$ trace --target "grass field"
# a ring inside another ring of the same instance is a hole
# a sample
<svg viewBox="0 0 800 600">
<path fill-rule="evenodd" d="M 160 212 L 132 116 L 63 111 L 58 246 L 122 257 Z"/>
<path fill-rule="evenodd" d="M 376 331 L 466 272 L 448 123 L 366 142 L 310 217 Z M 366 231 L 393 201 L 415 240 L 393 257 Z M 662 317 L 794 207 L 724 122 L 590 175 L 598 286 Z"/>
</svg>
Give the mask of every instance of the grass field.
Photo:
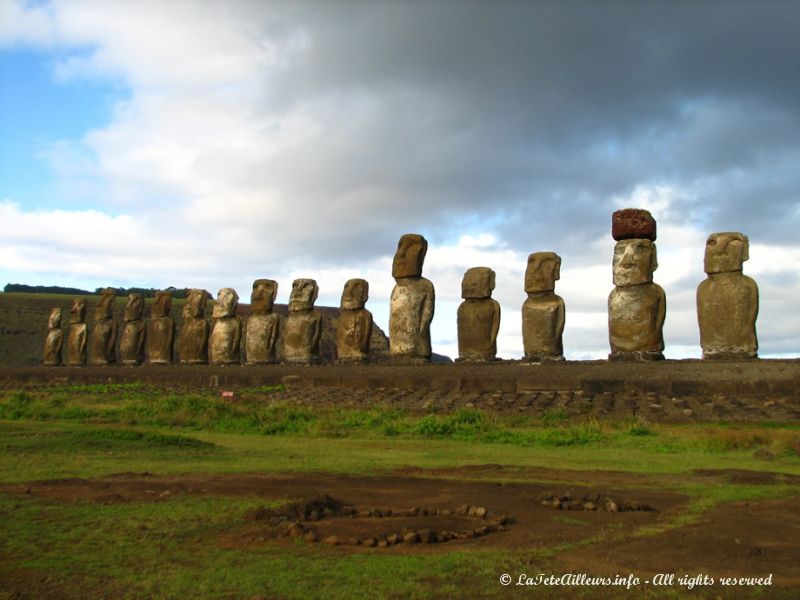
<svg viewBox="0 0 800 600">
<path fill-rule="evenodd" d="M 3 391 L 0 402 L 0 597 L 298 598 L 423 598 L 511 596 L 563 597 L 564 590 L 507 589 L 498 584 L 499 573 L 561 572 L 560 560 L 574 550 L 608 542 L 624 533 L 615 526 L 597 530 L 579 513 L 552 515 L 568 536 L 531 547 L 473 544 L 419 552 L 355 552 L 300 541 L 243 547 L 219 541 L 242 525 L 247 514 L 260 506 L 277 506 L 293 498 L 246 493 L 176 494 L 164 501 L 136 499 L 106 504 L 74 496 L 69 501 L 26 489 L 31 481 L 77 478 L 93 479 L 124 472 L 149 473 L 172 478 L 254 473 L 333 474 L 379 480 L 401 469 L 413 468 L 416 477 L 463 482 L 589 486 L 602 482 L 619 490 L 641 489 L 686 496 L 686 506 L 655 521 L 628 527 L 623 535 L 645 538 L 694 523 L 726 503 L 800 497 L 800 446 L 800 424 L 763 423 L 752 425 L 656 425 L 631 422 L 572 422 L 555 412 L 537 420 L 464 410 L 451 415 L 416 415 L 379 406 L 369 410 L 310 409 L 269 402 L 273 388 L 244 389 L 233 403 L 212 394 L 169 394 L 142 384 L 69 386 Z M 785 474 L 773 482 L 696 477 L 699 469 Z M 739 590 L 746 597 L 794 597 L 791 587 Z M 573 588 L 567 597 L 617 597 L 618 589 Z M 633 590 L 636 597 L 683 597 L 679 588 Z M 478 465 L 503 465 L 501 470 L 462 469 Z"/>
</svg>

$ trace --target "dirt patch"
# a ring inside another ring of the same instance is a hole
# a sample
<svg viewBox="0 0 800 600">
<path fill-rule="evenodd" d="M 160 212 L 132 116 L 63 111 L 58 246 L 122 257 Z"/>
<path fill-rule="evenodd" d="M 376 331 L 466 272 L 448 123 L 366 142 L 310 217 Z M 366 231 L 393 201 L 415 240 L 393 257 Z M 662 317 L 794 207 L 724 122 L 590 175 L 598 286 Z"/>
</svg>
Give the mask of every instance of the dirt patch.
<svg viewBox="0 0 800 600">
<path fill-rule="evenodd" d="M 236 524 L 211 541 L 225 548 L 247 549 L 267 545 L 295 547 L 298 537 L 304 538 L 308 551 L 347 553 L 376 552 L 395 554 L 417 553 L 423 554 L 475 549 L 498 549 L 528 553 L 543 552 L 534 562 L 545 563 L 549 572 L 602 574 L 633 573 L 649 578 L 659 573 L 673 573 L 678 577 L 705 574 L 715 577 L 756 577 L 774 574 L 774 586 L 800 586 L 800 513 L 797 499 L 722 504 L 682 526 L 680 520 L 691 521 L 687 497 L 655 487 L 667 478 L 597 472 L 565 472 L 543 469 L 535 472 L 548 482 L 521 482 L 523 471 L 485 465 L 478 467 L 365 477 L 317 473 L 292 473 L 159 476 L 146 473 L 121 473 L 98 479 L 67 479 L 0 486 L 0 492 L 32 495 L 62 502 L 84 501 L 107 505 L 123 502 L 169 502 L 184 496 L 213 495 L 254 497 L 263 500 L 266 507 L 240 516 Z M 774 473 L 771 478 L 740 471 L 701 471 L 685 479 L 719 480 L 721 486 L 732 476 L 753 482 L 779 480 L 784 477 Z M 587 502 L 595 503 L 595 510 L 585 508 Z"/>
</svg>

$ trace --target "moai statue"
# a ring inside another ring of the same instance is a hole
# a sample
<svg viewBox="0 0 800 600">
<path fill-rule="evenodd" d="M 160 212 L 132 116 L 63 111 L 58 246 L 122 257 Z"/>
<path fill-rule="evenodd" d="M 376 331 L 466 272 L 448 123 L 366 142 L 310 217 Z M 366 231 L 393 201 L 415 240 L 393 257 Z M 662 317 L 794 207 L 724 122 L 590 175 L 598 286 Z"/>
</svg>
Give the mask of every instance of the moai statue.
<svg viewBox="0 0 800 600">
<path fill-rule="evenodd" d="M 247 320 L 246 337 L 246 358 L 247 364 L 267 364 L 276 362 L 276 344 L 279 332 L 279 316 L 273 313 L 273 306 L 277 295 L 278 283 L 270 279 L 259 279 L 254 281 L 251 297 L 251 312 Z"/>
<path fill-rule="evenodd" d="M 165 291 L 157 291 L 151 310 L 151 317 L 147 323 L 147 364 L 171 364 L 173 360 L 173 346 L 175 327 L 175 322 L 171 316 L 172 298 L 171 292 Z"/>
<path fill-rule="evenodd" d="M 217 300 L 212 312 L 213 325 L 209 343 L 209 364 L 222 365 L 238 364 L 240 360 L 240 343 L 242 332 L 242 321 L 236 314 L 239 299 L 237 293 L 231 288 L 223 288 L 219 290 Z"/>
<path fill-rule="evenodd" d="M 648 211 L 639 209 L 623 209 L 612 214 L 612 234 L 616 242 L 613 261 L 613 281 L 616 286 L 609 295 L 608 303 L 610 352 L 608 360 L 663 360 L 664 343 L 662 330 L 666 312 L 666 300 L 664 290 L 652 281 L 654 272 L 657 267 L 656 240 L 656 222 Z"/>
<path fill-rule="evenodd" d="M 555 283 L 560 277 L 561 257 L 552 252 L 537 252 L 529 255 L 525 276 L 525 291 L 528 296 L 522 306 L 522 331 L 525 360 L 533 362 L 563 361 L 563 345 L 562 338 L 565 322 L 565 305 L 563 299 L 554 292 Z"/>
<path fill-rule="evenodd" d="M 67 345 L 67 364 L 71 366 L 82 366 L 87 364 L 87 326 L 85 321 L 87 305 L 87 301 L 81 298 L 77 298 L 73 300 L 70 312 Z"/>
<path fill-rule="evenodd" d="M 51 309 L 48 321 L 48 330 L 44 345 L 43 360 L 44 365 L 49 366 L 60 366 L 62 362 L 63 333 L 61 329 L 62 313 L 62 309 L 55 307 Z"/>
<path fill-rule="evenodd" d="M 756 320 L 758 312 L 758 288 L 754 280 L 742 273 L 743 262 L 749 259 L 749 241 L 746 235 L 736 232 L 712 233 L 707 240 L 705 251 L 704 269 L 708 276 L 697 288 L 697 310 L 700 333 L 700 340 L 704 359 L 756 358 L 758 346 L 756 332 Z"/>
<path fill-rule="evenodd" d="M 299 364 L 311 364 L 319 362 L 319 345 L 321 334 L 321 313 L 313 307 L 318 295 L 318 287 L 316 281 L 312 279 L 297 279 L 293 282 L 288 309 L 289 311 L 284 326 L 283 357 L 285 362 Z"/>
<path fill-rule="evenodd" d="M 462 278 L 462 302 L 457 311 L 457 322 L 459 361 L 487 361 L 496 360 L 496 341 L 499 328 L 501 311 L 499 303 L 490 297 L 494 288 L 496 276 L 494 271 L 487 267 L 475 267 L 467 270 Z"/>
<path fill-rule="evenodd" d="M 116 300 L 114 288 L 106 288 L 101 292 L 101 296 L 95 308 L 95 319 L 93 329 L 91 333 L 89 347 L 89 357 L 91 365 L 104 366 L 116 363 L 116 325 L 113 315 Z"/>
<path fill-rule="evenodd" d="M 350 279 L 345 284 L 341 298 L 341 311 L 336 327 L 337 362 L 343 363 L 364 362 L 368 360 L 370 341 L 373 324 L 373 318 L 371 312 L 363 307 L 368 299 L 369 288 L 367 280 L 361 279 Z"/>
<path fill-rule="evenodd" d="M 130 366 L 140 365 L 144 360 L 145 340 L 145 324 L 143 320 L 144 302 L 143 295 L 136 293 L 130 293 L 124 312 L 124 324 L 120 344 L 120 356 L 122 364 Z"/>
<path fill-rule="evenodd" d="M 181 363 L 190 364 L 204 364 L 208 362 L 209 325 L 205 318 L 206 305 L 209 294 L 205 290 L 191 289 L 188 294 L 182 309 L 182 323 L 178 343 L 178 355 Z"/>
<path fill-rule="evenodd" d="M 397 250 L 393 260 L 392 275 L 397 282 L 391 294 L 390 307 L 389 336 L 389 354 L 392 359 L 403 362 L 430 362 L 431 352 L 430 324 L 434 314 L 435 296 L 434 286 L 430 281 L 422 277 L 422 268 L 427 249 L 427 241 L 419 234 L 406 234 L 400 237 Z"/>
</svg>

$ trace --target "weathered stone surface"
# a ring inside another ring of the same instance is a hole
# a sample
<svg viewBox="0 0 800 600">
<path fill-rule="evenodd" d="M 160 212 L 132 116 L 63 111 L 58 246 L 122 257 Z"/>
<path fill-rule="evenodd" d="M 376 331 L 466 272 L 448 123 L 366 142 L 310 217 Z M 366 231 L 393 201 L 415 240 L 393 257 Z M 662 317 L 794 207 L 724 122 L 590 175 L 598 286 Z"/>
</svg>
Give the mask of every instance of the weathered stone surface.
<svg viewBox="0 0 800 600">
<path fill-rule="evenodd" d="M 430 324 L 434 314 L 435 296 L 433 284 L 421 276 L 423 263 L 427 249 L 427 241 L 419 234 L 406 234 L 401 236 L 393 262 L 393 277 L 397 280 L 390 299 L 389 348 L 390 359 L 402 361 L 430 361 L 431 353 Z"/>
<path fill-rule="evenodd" d="M 63 334 L 61 329 L 62 313 L 62 309 L 56 307 L 51 309 L 48 321 L 48 330 L 44 344 L 43 357 L 43 364 L 49 366 L 58 366 L 62 364 L 62 356 Z"/>
<path fill-rule="evenodd" d="M 231 288 L 221 288 L 218 293 L 217 301 L 213 310 L 213 326 L 209 343 L 209 363 L 218 365 L 235 364 L 240 363 L 240 343 L 242 331 L 242 323 L 236 312 L 238 305 L 238 294 Z"/>
<path fill-rule="evenodd" d="M 123 365 L 140 365 L 144 360 L 145 338 L 145 325 L 143 320 L 144 300 L 143 295 L 136 293 L 130 293 L 128 299 L 124 314 L 124 324 L 120 342 L 120 358 Z"/>
<path fill-rule="evenodd" d="M 279 333 L 279 316 L 273 313 L 274 302 L 277 295 L 278 285 L 276 281 L 268 279 L 259 279 L 254 281 L 251 296 L 251 313 L 247 320 L 245 349 L 246 353 L 246 360 L 248 364 L 267 364 L 276 362 L 276 344 Z"/>
<path fill-rule="evenodd" d="M 113 316 L 113 311 L 116 301 L 114 288 L 106 288 L 101 292 L 101 296 L 95 308 L 95 321 L 91 333 L 89 345 L 89 360 L 92 365 L 100 366 L 116 363 L 116 326 Z"/>
<path fill-rule="evenodd" d="M 182 322 L 177 349 L 180 362 L 190 364 L 205 364 L 208 360 L 209 325 L 204 317 L 206 305 L 209 294 L 204 290 L 192 289 L 188 294 L 182 310 Z"/>
<path fill-rule="evenodd" d="M 563 360 L 563 345 L 562 338 L 565 322 L 565 305 L 563 299 L 554 292 L 555 283 L 560 277 L 561 258 L 553 252 L 538 252 L 529 255 L 525 278 L 525 290 L 528 296 L 522 307 L 522 326 L 524 353 L 525 359 L 535 362 L 554 360 Z"/>
<path fill-rule="evenodd" d="M 643 209 L 627 208 L 616 211 L 612 214 L 612 236 L 615 241 L 631 239 L 647 239 L 652 241 L 656 241 L 656 222 L 649 211 Z"/>
<path fill-rule="evenodd" d="M 367 281 L 363 279 L 350 279 L 345 283 L 340 304 L 341 312 L 336 324 L 337 362 L 363 362 L 368 359 L 373 322 L 372 313 L 363 307 L 368 299 L 369 286 Z"/>
<path fill-rule="evenodd" d="M 319 345 L 322 327 L 320 312 L 314 309 L 314 303 L 317 299 L 318 289 L 316 281 L 312 279 L 296 279 L 293 283 L 290 297 L 289 310 L 284 326 L 283 357 L 285 362 L 297 364 L 311 364 L 319 362 Z"/>
<path fill-rule="evenodd" d="M 169 291 L 157 291 L 151 312 L 151 317 L 147 322 L 146 348 L 147 346 L 147 363 L 152 364 L 171 364 L 173 360 L 173 348 L 175 329 L 175 323 L 171 316 L 172 296 Z"/>
<path fill-rule="evenodd" d="M 87 326 L 85 322 L 87 303 L 85 299 L 76 298 L 73 302 L 70 313 L 67 347 L 67 364 L 71 366 L 81 366 L 87 364 Z"/>
<path fill-rule="evenodd" d="M 475 267 L 467 270 L 462 280 L 462 302 L 457 311 L 457 322 L 459 361 L 484 361 L 496 359 L 496 341 L 499 328 L 501 312 L 499 304 L 490 297 L 495 285 L 495 272 L 487 267 Z"/>
<path fill-rule="evenodd" d="M 756 322 L 758 311 L 758 288 L 754 280 L 742 273 L 743 262 L 749 259 L 749 240 L 744 234 L 733 232 L 710 234 L 706 244 L 704 267 L 708 277 L 697 287 L 697 310 L 701 345 L 704 359 L 735 358 L 757 358 L 757 345 Z"/>
<path fill-rule="evenodd" d="M 629 239 L 618 241 L 615 247 L 613 266 L 613 278 L 616 286 L 609 296 L 608 303 L 609 325 L 609 336 L 611 349 L 610 360 L 655 360 L 663 358 L 663 327 L 666 311 L 666 300 L 663 288 L 652 282 L 653 272 L 657 267 L 656 245 L 648 239 Z"/>
</svg>

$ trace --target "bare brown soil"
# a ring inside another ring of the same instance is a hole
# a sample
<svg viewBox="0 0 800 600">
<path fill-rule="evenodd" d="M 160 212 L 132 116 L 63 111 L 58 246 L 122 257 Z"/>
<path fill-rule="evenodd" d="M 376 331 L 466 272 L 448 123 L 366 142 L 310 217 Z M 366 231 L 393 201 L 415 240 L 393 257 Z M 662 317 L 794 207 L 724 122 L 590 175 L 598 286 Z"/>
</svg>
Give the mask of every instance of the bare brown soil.
<svg viewBox="0 0 800 600">
<path fill-rule="evenodd" d="M 553 572 L 602 574 L 633 573 L 646 577 L 665 572 L 692 576 L 702 573 L 717 576 L 764 576 L 773 572 L 775 587 L 800 586 L 800 498 L 722 504 L 692 520 L 687 513 L 688 498 L 659 488 L 671 477 L 599 472 L 568 472 L 546 469 L 518 469 L 489 465 L 431 471 L 413 469 L 372 477 L 306 473 L 157 476 L 145 473 L 122 473 L 94 480 L 67 479 L 0 486 L 0 491 L 16 494 L 28 494 L 63 502 L 85 501 L 106 504 L 125 502 L 169 502 L 186 495 L 217 495 L 259 497 L 266 503 L 284 502 L 288 509 L 270 509 L 242 516 L 240 523 L 214 541 L 223 547 L 244 549 L 269 544 L 291 546 L 296 543 L 287 528 L 298 523 L 304 537 L 312 530 L 320 552 L 438 553 L 472 549 L 498 549 L 514 551 L 542 551 Z M 760 475 L 742 471 L 705 471 L 692 474 L 687 479 L 721 484 L 734 480 L 764 485 L 795 484 L 799 478 L 775 474 Z M 486 527 L 480 535 L 442 536 L 442 532 L 457 533 Z M 404 534 L 421 532 L 429 537 L 402 540 Z M 329 497 L 331 504 L 315 504 L 307 499 Z M 581 504 L 587 499 L 596 499 L 596 508 L 587 509 Z M 607 498 L 621 509 L 614 511 L 604 508 Z M 553 499 L 564 501 L 554 508 Z"/>
</svg>

